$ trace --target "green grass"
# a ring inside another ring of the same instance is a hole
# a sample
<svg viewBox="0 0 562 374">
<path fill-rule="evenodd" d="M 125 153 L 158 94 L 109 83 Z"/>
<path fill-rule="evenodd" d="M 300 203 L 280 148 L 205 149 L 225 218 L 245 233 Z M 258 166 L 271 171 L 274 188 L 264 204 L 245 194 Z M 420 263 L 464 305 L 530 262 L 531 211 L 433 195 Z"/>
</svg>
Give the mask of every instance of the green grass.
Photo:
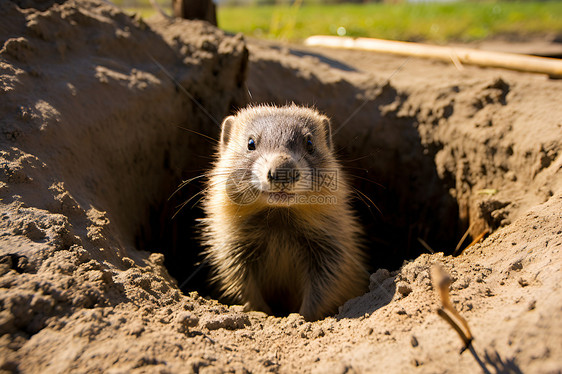
<svg viewBox="0 0 562 374">
<path fill-rule="evenodd" d="M 500 36 L 513 36 L 517 37 L 542 36 L 553 33 L 562 34 L 562 2 L 556 1 L 541 2 L 537 1 L 525 2 L 479 2 L 400 4 L 395 5 L 382 3 L 358 4 L 311 4 L 297 0 L 293 5 L 245 6 L 220 6 L 217 11 L 219 27 L 231 32 L 241 32 L 249 36 L 290 41 L 299 41 L 316 34 L 332 35 L 343 34 L 345 29 L 345 35 L 411 41 L 429 41 L 441 43 L 453 41 L 465 42 Z"/>
</svg>

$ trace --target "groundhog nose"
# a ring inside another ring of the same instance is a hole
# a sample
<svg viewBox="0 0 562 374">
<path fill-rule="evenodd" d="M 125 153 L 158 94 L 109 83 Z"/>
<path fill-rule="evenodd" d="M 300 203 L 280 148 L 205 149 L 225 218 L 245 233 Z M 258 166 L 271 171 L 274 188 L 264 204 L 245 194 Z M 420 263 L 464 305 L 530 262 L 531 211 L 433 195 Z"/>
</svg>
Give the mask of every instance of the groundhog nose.
<svg viewBox="0 0 562 374">
<path fill-rule="evenodd" d="M 278 157 L 270 166 L 267 176 L 268 181 L 272 182 L 283 183 L 294 183 L 300 179 L 300 173 L 297 167 L 295 162 L 291 158 L 285 157 Z"/>
</svg>

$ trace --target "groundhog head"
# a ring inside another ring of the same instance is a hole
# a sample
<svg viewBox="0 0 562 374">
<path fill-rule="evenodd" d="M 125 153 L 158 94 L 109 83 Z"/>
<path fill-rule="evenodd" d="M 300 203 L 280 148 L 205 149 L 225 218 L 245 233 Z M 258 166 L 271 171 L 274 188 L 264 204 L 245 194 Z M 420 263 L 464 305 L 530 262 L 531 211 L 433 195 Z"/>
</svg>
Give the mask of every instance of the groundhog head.
<svg viewBox="0 0 562 374">
<path fill-rule="evenodd" d="M 219 149 L 220 171 L 226 179 L 227 194 L 232 201 L 240 205 L 259 204 L 266 206 L 286 206 L 330 203 L 329 198 L 338 187 L 338 170 L 333 154 L 330 120 L 313 109 L 292 105 L 283 107 L 257 106 L 244 109 L 234 116 L 227 117 L 222 124 Z"/>
</svg>

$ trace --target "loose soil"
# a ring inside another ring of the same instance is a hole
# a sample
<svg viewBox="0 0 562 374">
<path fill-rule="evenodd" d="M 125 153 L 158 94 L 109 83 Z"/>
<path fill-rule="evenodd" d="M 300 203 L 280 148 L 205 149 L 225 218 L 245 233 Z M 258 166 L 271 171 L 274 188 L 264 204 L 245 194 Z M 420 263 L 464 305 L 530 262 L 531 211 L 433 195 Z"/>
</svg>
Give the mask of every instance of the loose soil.
<svg viewBox="0 0 562 374">
<path fill-rule="evenodd" d="M 226 34 L 204 22 L 130 17 L 105 1 L 87 0 L 62 2 L 0 1 L 0 114 L 0 370 L 4 372 L 47 373 L 325 372 L 330 373 L 373 372 L 508 372 L 561 373 L 562 369 L 562 82 L 539 75 L 465 66 L 461 71 L 447 63 L 360 52 L 273 44 Z M 331 117 L 338 155 L 357 192 L 355 207 L 365 229 L 372 273 L 368 291 L 342 306 L 338 314 L 316 322 L 306 322 L 297 313 L 281 318 L 221 303 L 206 282 L 205 265 L 200 262 L 197 232 L 199 178 L 173 194 L 183 180 L 198 177 L 208 169 L 222 118 L 244 105 L 262 103 L 313 105 Z M 452 277 L 451 298 L 456 308 L 467 319 L 475 339 L 472 351 L 459 352 L 463 345 L 454 331 L 434 311 L 441 305 L 428 275 L 432 264 L 441 264 Z M 466 248 L 482 232 L 488 233 L 482 241 Z M 465 232 L 469 233 L 457 252 L 455 248 Z M 194 197 L 179 213 L 178 204 Z"/>
</svg>

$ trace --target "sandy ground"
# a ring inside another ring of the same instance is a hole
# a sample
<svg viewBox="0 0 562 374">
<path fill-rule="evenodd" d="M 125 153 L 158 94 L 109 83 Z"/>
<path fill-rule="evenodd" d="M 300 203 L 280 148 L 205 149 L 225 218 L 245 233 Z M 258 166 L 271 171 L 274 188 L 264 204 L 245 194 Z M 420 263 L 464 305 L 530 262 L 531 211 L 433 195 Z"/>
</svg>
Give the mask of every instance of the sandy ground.
<svg viewBox="0 0 562 374">
<path fill-rule="evenodd" d="M 0 371 L 18 373 L 95 373 L 278 372 L 283 373 L 424 372 L 558 373 L 562 371 L 562 82 L 538 75 L 469 67 L 460 71 L 450 64 L 357 52 L 275 45 L 228 35 L 201 22 L 141 20 L 101 1 L 88 0 L 54 4 L 30 1 L 0 2 L 0 54 Z M 199 249 L 194 221 L 202 213 L 196 208 L 185 208 L 172 220 L 177 205 L 200 190 L 196 181 L 168 200 L 182 180 L 198 176 L 208 167 L 214 143 L 197 132 L 216 139 L 220 120 L 238 107 L 257 102 L 312 104 L 332 117 L 338 153 L 359 192 L 355 207 L 366 230 L 372 274 L 365 294 L 344 304 L 337 315 L 312 323 L 295 314 L 281 319 L 219 303 L 205 284 L 205 268 L 194 276 Z M 454 331 L 434 312 L 440 303 L 429 279 L 429 268 L 437 262 L 452 276 L 451 297 L 456 308 L 465 316 L 475 337 L 472 351 L 459 352 L 463 345 Z M 482 232 L 489 232 L 485 239 L 453 256 L 455 247 L 466 230 L 470 234 L 461 249 Z M 419 239 L 439 253 L 429 254 Z"/>
</svg>

